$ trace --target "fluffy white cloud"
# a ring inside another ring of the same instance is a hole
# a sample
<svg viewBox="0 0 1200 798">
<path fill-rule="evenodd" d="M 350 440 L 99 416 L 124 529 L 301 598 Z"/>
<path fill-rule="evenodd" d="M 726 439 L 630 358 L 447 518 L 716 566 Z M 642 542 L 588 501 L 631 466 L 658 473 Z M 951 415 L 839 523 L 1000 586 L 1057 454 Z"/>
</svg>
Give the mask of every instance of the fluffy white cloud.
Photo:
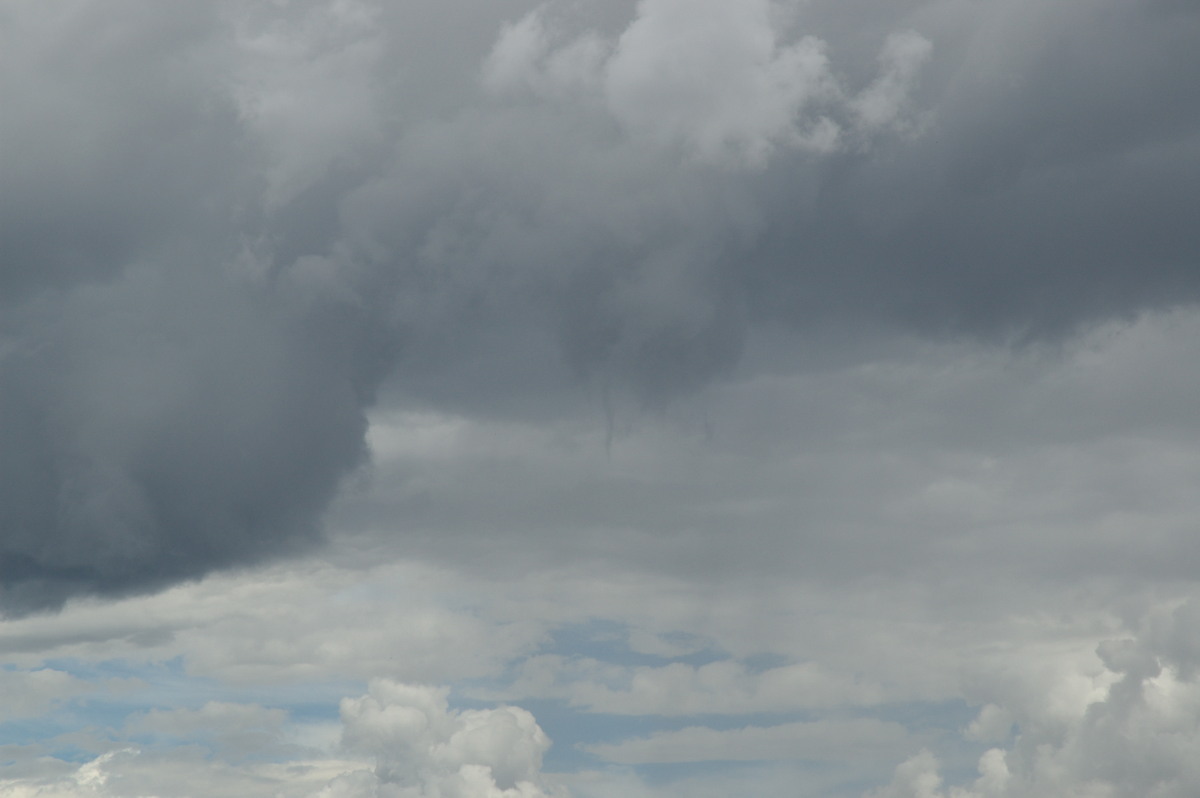
<svg viewBox="0 0 1200 798">
<path fill-rule="evenodd" d="M 341 715 L 345 727 L 343 742 L 347 748 L 372 754 L 378 762 L 374 773 L 379 785 L 358 794 L 421 798 L 543 798 L 562 793 L 548 786 L 540 774 L 543 755 L 551 743 L 529 712 L 513 706 L 493 709 L 451 711 L 447 704 L 447 690 L 408 685 L 380 679 L 371 684 L 369 693 L 359 698 L 342 700 Z"/>
<path fill-rule="evenodd" d="M 22 798 L 131 798 L 135 796 L 224 796 L 268 794 L 290 798 L 566 798 L 565 789 L 548 781 L 541 772 L 542 756 L 551 743 L 530 713 L 516 707 L 454 711 L 447 706 L 447 690 L 376 680 L 366 695 L 341 701 L 342 747 L 361 758 L 349 759 L 301 751 L 265 750 L 254 737 L 256 728 L 278 738 L 288 722 L 284 711 L 256 706 L 212 702 L 197 710 L 156 710 L 134 717 L 129 724 L 131 731 L 166 734 L 193 741 L 215 735 L 226 743 L 205 757 L 189 746 L 164 749 L 115 748 L 75 768 L 47 759 L 42 774 L 0 780 L 0 794 Z M 264 753 L 283 762 L 260 763 Z"/>
<path fill-rule="evenodd" d="M 972 784 L 944 788 L 937 758 L 926 750 L 899 765 L 890 786 L 870 793 L 871 798 L 1051 798 L 1055 796 L 1103 796 L 1107 798 L 1183 798 L 1200 791 L 1200 766 L 1194 754 L 1200 745 L 1200 680 L 1196 679 L 1194 651 L 1176 648 L 1171 642 L 1194 638 L 1198 629 L 1195 602 L 1171 603 L 1145 617 L 1140 635 L 1103 641 L 1096 651 L 1106 671 L 1107 688 L 1078 703 L 1069 714 L 1050 702 L 1017 703 L 1010 707 L 985 706 L 967 732 L 978 737 L 984 729 L 999 730 L 997 719 L 1015 720 L 1017 732 L 1010 747 L 989 749 L 978 761 L 978 777 Z M 1053 686 L 1070 693 L 1071 684 Z"/>
<path fill-rule="evenodd" d="M 742 159 L 753 165 L 762 165 L 777 145 L 797 145 L 827 150 L 837 142 L 837 126 L 829 118 L 809 111 L 811 105 L 836 98 L 838 92 L 822 42 L 810 37 L 789 45 L 778 45 L 768 0 L 731 3 L 713 0 L 698 3 L 687 0 L 642 0 L 636 20 L 622 33 L 613 58 L 607 65 L 605 91 L 613 114 L 634 133 L 664 143 L 679 143 L 703 160 Z"/>
<path fill-rule="evenodd" d="M 844 145 L 843 126 L 860 139 L 904 121 L 907 99 L 921 65 L 930 57 L 931 42 L 911 31 L 890 35 L 879 58 L 881 75 L 859 94 L 850 93 L 837 79 L 823 40 L 807 35 L 789 43 L 781 40 L 781 12 L 771 0 L 729 3 L 718 0 L 641 0 L 635 18 L 614 41 L 591 33 L 571 39 L 557 31 L 542 8 L 505 27 L 483 67 L 483 84 L 494 94 L 529 92 L 546 99 L 581 98 L 604 106 L 635 140 L 679 149 L 701 162 L 763 167 L 776 149 L 802 149 L 824 153 Z"/>
</svg>

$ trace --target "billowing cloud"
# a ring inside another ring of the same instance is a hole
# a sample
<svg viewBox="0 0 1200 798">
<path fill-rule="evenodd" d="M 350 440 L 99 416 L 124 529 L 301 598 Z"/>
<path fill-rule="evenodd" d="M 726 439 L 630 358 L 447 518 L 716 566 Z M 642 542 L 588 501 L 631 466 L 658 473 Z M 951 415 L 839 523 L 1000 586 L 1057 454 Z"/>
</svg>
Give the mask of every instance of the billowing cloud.
<svg viewBox="0 0 1200 798">
<path fill-rule="evenodd" d="M 963 786 L 945 786 L 936 756 L 925 750 L 899 765 L 890 786 L 870 793 L 871 798 L 1039 798 L 1066 795 L 1101 795 L 1123 798 L 1150 795 L 1181 798 L 1200 789 L 1200 769 L 1192 753 L 1200 743 L 1200 694 L 1195 646 L 1185 641 L 1194 639 L 1199 614 L 1193 602 L 1160 607 L 1145 618 L 1139 636 L 1106 640 L 1096 649 L 1104 671 L 1098 689 L 1066 711 L 1045 699 L 1047 693 L 1072 689 L 1061 682 L 1022 701 L 986 705 L 969 730 L 975 736 L 988 727 L 1009 746 L 989 749 L 979 760 L 977 780 Z M 1067 673 L 1066 677 L 1079 679 L 1083 674 Z"/>
<path fill-rule="evenodd" d="M 133 733 L 166 735 L 188 741 L 191 745 L 170 749 L 130 746 L 114 748 L 78 766 L 61 762 L 41 774 L 0 781 L 0 790 L 5 796 L 68 798 L 144 795 L 179 796 L 235 796 L 269 790 L 272 795 L 304 798 L 567 798 L 567 791 L 541 774 L 542 756 L 551 743 L 530 713 L 517 707 L 455 711 L 447 707 L 446 690 L 378 679 L 366 695 L 341 701 L 343 757 L 297 745 L 282 746 L 289 717 L 283 710 L 213 701 L 196 710 L 153 710 L 131 718 L 126 727 Z"/>
<path fill-rule="evenodd" d="M 296 261 L 296 268 L 275 276 L 254 247 L 258 162 L 220 63 L 227 34 L 215 4 L 167 17 L 151 4 L 132 2 L 118 15 L 87 2 L 40 12 L 14 4 L 5 37 L 23 45 L 6 49 L 7 73 L 27 76 L 5 85 L 7 167 L 17 171 L 3 229 L 6 279 L 0 388 L 0 473 L 6 488 L 0 500 L 0 580 L 9 611 L 52 605 L 77 592 L 116 592 L 159 586 L 224 566 L 304 547 L 318 538 L 318 517 L 344 474 L 364 460 L 364 410 L 392 347 L 355 291 L 329 274 L 338 267 L 319 258 Z"/>
<path fill-rule="evenodd" d="M 736 157 L 761 165 L 779 143 L 805 144 L 817 149 L 833 147 L 838 131 L 835 123 L 820 115 L 803 128 L 799 119 L 808 106 L 837 95 L 824 45 L 811 37 L 780 48 L 770 18 L 770 3 L 760 0 L 734 5 L 719 2 L 691 3 L 678 0 L 648 0 L 639 5 L 639 15 L 620 38 L 605 75 L 605 95 L 616 117 L 634 133 L 661 142 L 679 142 L 701 159 Z"/>
<path fill-rule="evenodd" d="M 0 650 L 24 669 L 0 672 L 12 719 L 84 704 L 104 681 L 76 662 L 137 662 L 248 691 L 296 684 L 326 703 L 362 690 L 335 679 L 472 680 L 455 695 L 548 700 L 576 723 L 614 726 L 568 749 L 596 773 L 574 775 L 581 795 L 861 794 L 902 761 L 886 796 L 1190 795 L 1196 793 L 1194 612 L 1166 599 L 1188 591 L 1195 558 L 1195 372 L 1198 131 L 1196 9 L 1180 2 L 678 2 L 548 4 L 354 0 L 194 4 L 167 12 L 148 0 L 1 3 L 0 172 L 0 603 L 14 615 L 98 592 L 119 602 L 75 601 L 61 617 L 5 620 Z M 16 795 L 168 795 L 183 788 L 240 796 L 265 783 L 281 795 L 529 798 L 556 794 L 542 767 L 549 739 L 527 711 L 450 708 L 445 692 L 383 680 L 342 705 L 343 747 L 331 752 L 289 733 L 290 716 L 267 700 L 208 695 L 167 707 L 145 699 L 90 736 L 52 731 L 0 759 L 32 763 L 0 788 Z M 793 766 L 652 784 L 639 766 L 804 756 L 860 770 L 794 782 Z M 341 564 L 236 569 L 316 547 L 332 505 Z M 597 618 L 616 626 L 614 651 L 571 651 L 569 637 Z M 286 761 L 230 761 L 239 750 Z"/>
<path fill-rule="evenodd" d="M 331 785 L 329 795 L 363 796 L 380 794 L 417 798 L 549 798 L 566 794 L 547 785 L 540 774 L 543 755 L 551 743 L 529 712 L 513 706 L 493 709 L 450 711 L 447 705 L 447 691 L 380 680 L 372 683 L 369 694 L 341 702 L 341 714 L 345 729 L 342 742 L 347 748 L 372 754 L 377 762 L 369 791 L 359 775 L 347 777 L 353 786 Z"/>
<path fill-rule="evenodd" d="M 635 141 L 670 148 L 703 164 L 763 168 L 776 149 L 829 152 L 900 120 L 921 65 L 929 57 L 931 42 L 911 30 L 889 35 L 879 59 L 882 73 L 857 95 L 851 95 L 836 77 L 824 41 L 809 35 L 789 44 L 778 41 L 779 9 L 767 0 L 736 4 L 647 0 L 639 3 L 634 21 L 615 39 L 605 39 L 592 32 L 564 41 L 542 8 L 505 27 L 484 64 L 483 83 L 495 95 L 530 93 L 547 101 L 570 102 L 606 110 Z"/>
</svg>

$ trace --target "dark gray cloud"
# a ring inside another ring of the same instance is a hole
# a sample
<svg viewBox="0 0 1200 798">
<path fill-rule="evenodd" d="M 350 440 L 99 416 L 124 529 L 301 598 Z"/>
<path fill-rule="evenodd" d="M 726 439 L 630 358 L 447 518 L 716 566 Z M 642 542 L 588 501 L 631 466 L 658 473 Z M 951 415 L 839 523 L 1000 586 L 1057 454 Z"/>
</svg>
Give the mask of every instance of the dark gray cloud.
<svg viewBox="0 0 1200 798">
<path fill-rule="evenodd" d="M 728 4 L 669 0 L 534 10 L 529 4 L 205 3 L 167 11 L 150 2 L 76 2 L 49 8 L 2 2 L 0 257 L 0 582 L 7 611 L 51 606 L 76 593 L 136 591 L 302 548 L 319 540 L 320 517 L 342 479 L 365 461 L 365 413 L 383 387 L 389 399 L 487 416 L 558 417 L 616 394 L 659 409 L 735 368 L 749 332 L 771 323 L 830 343 L 822 358 L 854 358 L 846 328 L 1040 339 L 1095 321 L 1198 298 L 1200 89 L 1185 77 L 1200 70 L 1200 12 L 1183 3 L 1069 2 Z"/>
<path fill-rule="evenodd" d="M 1190 210 L 1196 203 L 1199 103 L 1194 83 L 1179 78 L 1196 70 L 1200 13 L 1175 4 L 1145 6 L 1116 3 L 976 4 L 956 26 L 939 19 L 937 3 L 916 13 L 912 22 L 932 37 L 937 55 L 923 75 L 919 102 L 934 113 L 925 134 L 915 141 L 842 157 L 824 165 L 813 187 L 797 198 L 793 183 L 780 174 L 768 205 L 774 215 L 751 262 L 764 271 L 754 289 L 761 308 L 798 322 L 834 315 L 886 320 L 923 329 L 992 333 L 1060 332 L 1083 322 L 1156 304 L 1195 301 L 1198 284 L 1193 255 L 1199 242 Z"/>
<path fill-rule="evenodd" d="M 0 121 L 4 151 L 0 172 L 5 197 L 0 206 L 0 245 L 5 257 L 0 279 L 0 301 L 6 306 L 46 287 L 67 288 L 78 282 L 106 280 L 142 255 L 182 238 L 219 250 L 241 174 L 246 174 L 250 156 L 233 107 L 217 73 L 202 68 L 211 61 L 217 32 L 216 6 L 201 3 L 176 12 L 143 3 L 123 2 L 111 7 L 74 2 L 48 10 L 5 4 L 0 89 L 6 111 Z"/>
<path fill-rule="evenodd" d="M 317 305 L 292 314 L 259 293 L 159 275 L 128 275 L 115 284 L 77 292 L 25 326 L 19 347 L 6 356 L 0 399 L 4 419 L 0 463 L 5 489 L 0 518 L 5 531 L 0 571 L 6 586 L 6 605 L 16 608 L 55 600 L 79 589 L 112 592 L 157 585 L 300 546 L 317 539 L 317 519 L 342 474 L 363 461 L 363 412 L 379 372 L 370 356 L 386 360 L 357 329 L 359 309 Z"/>
</svg>

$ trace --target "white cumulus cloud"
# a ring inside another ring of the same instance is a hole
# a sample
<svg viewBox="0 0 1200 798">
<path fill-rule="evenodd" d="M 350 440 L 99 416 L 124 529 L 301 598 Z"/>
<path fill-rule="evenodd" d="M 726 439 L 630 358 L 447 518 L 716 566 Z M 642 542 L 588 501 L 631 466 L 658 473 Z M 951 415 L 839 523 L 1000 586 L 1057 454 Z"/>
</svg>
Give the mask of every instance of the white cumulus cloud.
<svg viewBox="0 0 1200 798">
<path fill-rule="evenodd" d="M 615 40 L 590 32 L 574 38 L 562 35 L 542 7 L 504 27 L 484 65 L 481 81 L 492 95 L 530 94 L 546 99 L 585 98 L 605 109 L 634 140 L 666 148 L 678 147 L 697 162 L 762 168 L 777 149 L 796 149 L 825 153 L 843 147 L 850 138 L 862 139 L 888 128 L 903 127 L 907 119 L 908 96 L 922 66 L 930 56 L 932 43 L 912 30 L 890 34 L 879 56 L 880 75 L 858 95 L 841 85 L 824 41 L 811 35 L 790 39 L 780 29 L 778 7 L 768 0 L 731 3 L 721 0 L 641 0 L 634 19 Z"/>
<path fill-rule="evenodd" d="M 351 776 L 359 792 L 334 792 L 330 795 L 384 795 L 408 798 L 545 798 L 564 794 L 550 787 L 541 776 L 542 758 L 551 742 L 528 711 L 515 707 L 453 711 L 448 708 L 446 689 L 409 685 L 386 680 L 375 680 L 365 696 L 342 700 L 341 715 L 345 728 L 343 741 L 346 748 L 371 754 L 378 761 L 373 780 L 357 775 Z M 335 789 L 348 789 L 349 780 L 344 780 Z"/>
<path fill-rule="evenodd" d="M 1196 679 L 1194 646 L 1179 647 L 1179 641 L 1194 639 L 1200 625 L 1193 602 L 1152 611 L 1136 637 L 1112 639 L 1102 642 L 1096 651 L 1111 681 L 1109 688 L 1089 701 L 1079 702 L 1073 715 L 1065 715 L 1050 702 L 1031 702 L 1013 707 L 985 706 L 966 732 L 980 740 L 1015 718 L 1018 732 L 1009 748 L 991 748 L 979 759 L 977 778 L 968 785 L 945 785 L 938 758 L 926 750 L 900 764 L 889 786 L 868 794 L 870 798 L 1055 798 L 1059 796 L 1094 796 L 1106 798 L 1183 798 L 1200 794 L 1200 680 Z"/>
</svg>

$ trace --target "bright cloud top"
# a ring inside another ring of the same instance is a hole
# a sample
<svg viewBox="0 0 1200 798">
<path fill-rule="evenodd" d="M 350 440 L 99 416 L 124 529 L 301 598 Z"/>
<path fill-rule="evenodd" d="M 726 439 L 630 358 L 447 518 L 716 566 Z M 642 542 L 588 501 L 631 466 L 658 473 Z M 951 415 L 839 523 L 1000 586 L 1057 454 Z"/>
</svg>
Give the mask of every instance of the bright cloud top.
<svg viewBox="0 0 1200 798">
<path fill-rule="evenodd" d="M 776 148 L 829 152 L 863 136 L 901 123 L 919 68 L 930 56 L 931 43 L 912 31 L 890 35 L 880 58 L 883 73 L 860 95 L 850 97 L 837 81 L 824 42 L 810 35 L 782 46 L 777 39 L 777 9 L 766 0 L 737 3 L 642 0 L 636 18 L 614 42 L 590 35 L 559 43 L 561 36 L 540 9 L 504 29 L 484 67 L 484 84 L 496 94 L 524 90 L 549 99 L 582 95 L 582 99 L 599 100 L 630 134 L 663 146 L 678 145 L 698 160 L 764 167 Z"/>
<path fill-rule="evenodd" d="M 516 707 L 454 711 L 447 708 L 446 690 L 376 679 L 366 695 L 341 701 L 342 748 L 346 754 L 369 757 L 373 767 L 345 759 L 302 759 L 276 765 L 228 764 L 141 752 L 136 748 L 114 749 L 60 777 L 0 780 L 0 794 L 22 798 L 37 796 L 80 798 L 87 796 L 194 795 L 250 795 L 266 789 L 273 795 L 335 798 L 566 798 L 565 789 L 550 784 L 541 774 L 542 756 L 551 743 L 530 714 Z M 228 747 L 218 751 L 222 758 L 236 762 L 249 754 L 247 735 L 260 728 L 278 738 L 287 713 L 258 706 L 210 703 L 197 711 L 155 711 L 133 721 L 133 731 L 155 730 L 194 739 L 197 733 L 233 735 Z"/>
</svg>

